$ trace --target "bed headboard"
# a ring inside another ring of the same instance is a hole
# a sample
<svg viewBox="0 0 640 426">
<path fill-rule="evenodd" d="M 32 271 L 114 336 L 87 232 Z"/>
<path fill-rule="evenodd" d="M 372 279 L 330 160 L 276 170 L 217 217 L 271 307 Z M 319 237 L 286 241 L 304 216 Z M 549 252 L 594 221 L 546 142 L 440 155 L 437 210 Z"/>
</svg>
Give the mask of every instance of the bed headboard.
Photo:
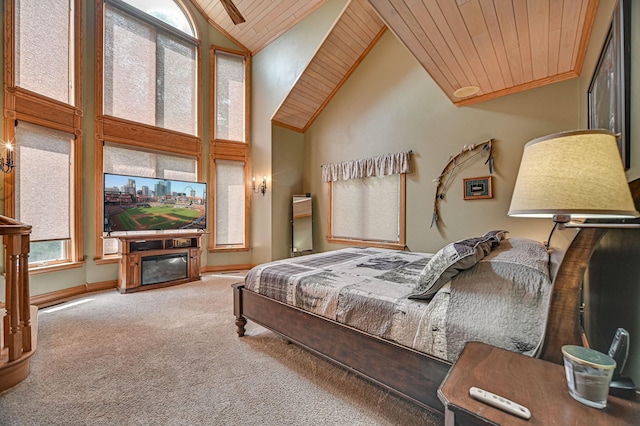
<svg viewBox="0 0 640 426">
<path fill-rule="evenodd" d="M 563 363 L 561 347 L 566 344 L 582 345 L 583 329 L 581 323 L 581 292 L 585 273 L 597 244 L 609 229 L 597 228 L 583 228 L 578 231 L 560 261 L 554 279 L 554 283 L 550 303 L 550 308 L 545 333 L 545 339 L 540 354 L 540 358 L 559 364 Z M 640 204 L 640 178 L 629 184 L 637 209 Z"/>
</svg>

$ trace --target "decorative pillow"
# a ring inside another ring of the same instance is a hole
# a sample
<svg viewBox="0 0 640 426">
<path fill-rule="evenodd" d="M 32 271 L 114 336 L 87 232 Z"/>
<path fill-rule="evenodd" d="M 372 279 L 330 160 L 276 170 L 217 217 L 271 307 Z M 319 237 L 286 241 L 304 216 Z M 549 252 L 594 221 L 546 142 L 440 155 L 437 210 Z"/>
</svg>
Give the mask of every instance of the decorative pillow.
<svg viewBox="0 0 640 426">
<path fill-rule="evenodd" d="M 470 268 L 491 252 L 493 245 L 496 240 L 496 235 L 485 236 L 473 238 L 465 239 L 446 245 L 434 255 L 419 275 L 417 286 L 414 290 L 408 297 L 412 299 L 431 299 L 439 289 L 461 271 Z"/>
<path fill-rule="evenodd" d="M 481 237 L 480 238 L 486 239 L 490 239 L 492 244 L 492 249 L 495 249 L 499 244 L 500 246 L 500 242 L 506 238 L 506 234 L 510 231 L 502 230 L 493 230 L 495 231 L 490 231 L 486 233 Z"/>
</svg>

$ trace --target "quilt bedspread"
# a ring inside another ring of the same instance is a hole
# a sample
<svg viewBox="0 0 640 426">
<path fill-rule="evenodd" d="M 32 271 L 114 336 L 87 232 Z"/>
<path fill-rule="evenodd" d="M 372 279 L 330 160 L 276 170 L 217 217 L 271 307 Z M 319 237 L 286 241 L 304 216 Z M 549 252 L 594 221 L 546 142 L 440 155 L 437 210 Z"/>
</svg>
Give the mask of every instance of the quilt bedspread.
<svg viewBox="0 0 640 426">
<path fill-rule="evenodd" d="M 525 255 L 517 259 L 510 253 L 511 243 L 507 243 L 472 268 L 457 275 L 429 301 L 411 299 L 407 297 L 415 287 L 420 273 L 433 254 L 372 248 L 348 248 L 262 264 L 252 269 L 245 278 L 245 288 L 249 290 L 377 336 L 449 361 L 454 361 L 467 341 L 480 341 L 533 356 L 542 338 L 551 285 L 545 265 Z"/>
</svg>

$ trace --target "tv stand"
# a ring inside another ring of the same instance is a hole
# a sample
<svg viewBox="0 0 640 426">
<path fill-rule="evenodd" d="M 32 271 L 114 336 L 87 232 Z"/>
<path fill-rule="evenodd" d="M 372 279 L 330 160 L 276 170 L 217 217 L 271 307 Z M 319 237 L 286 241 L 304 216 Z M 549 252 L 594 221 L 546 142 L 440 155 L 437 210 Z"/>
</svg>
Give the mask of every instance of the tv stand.
<svg viewBox="0 0 640 426">
<path fill-rule="evenodd" d="M 200 271 L 201 241 L 202 232 L 196 233 L 183 233 L 144 235 L 129 235 L 119 236 L 121 258 L 119 267 L 118 290 L 121 294 L 196 281 L 201 279 Z"/>
</svg>

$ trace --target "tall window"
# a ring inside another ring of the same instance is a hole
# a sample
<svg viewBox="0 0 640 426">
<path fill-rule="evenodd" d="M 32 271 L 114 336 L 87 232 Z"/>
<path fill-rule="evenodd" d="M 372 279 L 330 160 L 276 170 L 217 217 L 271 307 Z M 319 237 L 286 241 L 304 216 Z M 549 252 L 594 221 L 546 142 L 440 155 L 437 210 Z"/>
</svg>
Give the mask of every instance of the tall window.
<svg viewBox="0 0 640 426">
<path fill-rule="evenodd" d="M 16 55 L 15 62 L 15 85 L 65 103 L 74 104 L 73 78 L 74 46 L 70 41 L 74 33 L 74 2 L 69 0 L 52 0 L 45 2 L 22 0 L 15 0 L 16 25 L 15 38 Z"/>
<path fill-rule="evenodd" d="M 184 14 L 173 1 L 155 2 L 157 9 L 130 7 L 129 3 L 135 6 L 150 3 L 130 0 L 125 3 L 117 0 L 109 0 L 105 11 L 104 92 L 104 114 L 193 135 L 197 134 L 197 40 L 193 38 L 193 32 Z M 188 33 L 166 23 L 182 22 L 181 28 L 188 27 Z"/>
<path fill-rule="evenodd" d="M 216 174 L 215 179 L 216 184 L 215 193 L 216 215 L 215 213 L 216 244 L 220 247 L 225 247 L 242 246 L 245 242 L 245 190 L 246 186 L 245 177 L 245 163 L 240 161 L 216 160 L 215 165 Z"/>
<path fill-rule="evenodd" d="M 71 238 L 71 219 L 70 214 L 72 205 L 71 190 L 73 186 L 72 172 L 73 145 L 74 135 L 27 123 L 20 122 L 15 131 L 17 147 L 16 184 L 17 201 L 16 206 L 16 220 L 32 225 L 30 263 L 35 264 L 59 263 L 68 259 L 69 242 Z"/>
<path fill-rule="evenodd" d="M 215 139 L 245 142 L 245 99 L 246 95 L 245 72 L 245 57 L 240 55 L 228 53 L 221 51 L 216 51 L 215 58 Z"/>
<path fill-rule="evenodd" d="M 5 89 L 5 114 L 4 139 L 16 143 L 16 165 L 14 173 L 5 176 L 5 193 L 14 195 L 4 198 L 5 214 L 32 226 L 29 267 L 62 268 L 77 266 L 83 255 L 81 210 L 82 144 L 82 103 L 80 63 L 81 41 L 80 27 L 82 2 L 78 0 L 52 0 L 46 1 L 6 0 L 5 17 Z"/>
<path fill-rule="evenodd" d="M 201 140 L 199 136 L 198 106 L 199 100 L 199 41 L 194 23 L 182 3 L 174 0 L 98 0 L 97 17 L 98 57 L 97 78 L 103 88 L 101 99 L 97 99 L 96 180 L 98 185 L 96 223 L 96 233 L 103 237 L 102 187 L 103 173 L 110 173 L 191 181 L 197 181 L 201 172 Z M 112 255 L 117 253 L 117 241 L 113 238 L 100 238 L 96 245 L 97 258 L 108 262 L 113 261 Z"/>
<path fill-rule="evenodd" d="M 248 143 L 248 83 L 249 57 L 241 53 L 212 47 L 212 66 L 214 77 L 212 84 L 214 89 L 213 110 L 213 122 L 211 175 L 215 183 L 213 193 L 214 230 L 212 237 L 212 250 L 248 250 L 248 228 L 249 190 L 247 185 L 249 148 Z"/>
</svg>

